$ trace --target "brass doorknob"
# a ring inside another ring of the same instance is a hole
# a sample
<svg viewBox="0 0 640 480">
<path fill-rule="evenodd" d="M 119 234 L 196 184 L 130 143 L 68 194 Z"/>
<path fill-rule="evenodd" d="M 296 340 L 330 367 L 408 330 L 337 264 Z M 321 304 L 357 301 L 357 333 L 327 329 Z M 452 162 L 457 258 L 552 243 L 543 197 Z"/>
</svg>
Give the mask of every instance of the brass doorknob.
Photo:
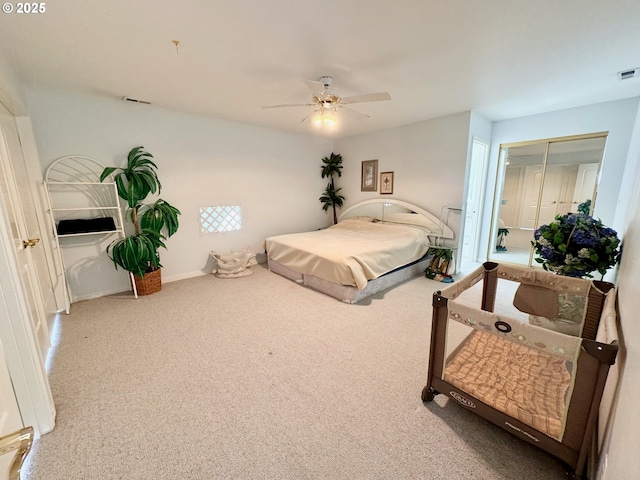
<svg viewBox="0 0 640 480">
<path fill-rule="evenodd" d="M 29 426 L 6 436 L 0 437 L 0 455 L 14 451 L 14 458 L 9 471 L 9 480 L 19 480 L 20 476 L 20 471 L 25 460 L 31 448 L 34 435 L 34 431 L 33 427 Z"/>
<path fill-rule="evenodd" d="M 23 240 L 22 244 L 25 249 L 28 247 L 29 247 L 33 248 L 40 240 L 39 238 L 35 238 L 33 239 Z"/>
</svg>

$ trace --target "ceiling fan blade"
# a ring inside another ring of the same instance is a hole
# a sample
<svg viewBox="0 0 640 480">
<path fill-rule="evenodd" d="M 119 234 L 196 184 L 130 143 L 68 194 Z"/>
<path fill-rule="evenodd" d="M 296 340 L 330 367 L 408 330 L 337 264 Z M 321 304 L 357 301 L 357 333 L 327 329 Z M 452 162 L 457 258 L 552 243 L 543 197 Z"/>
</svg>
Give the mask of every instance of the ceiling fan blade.
<svg viewBox="0 0 640 480">
<path fill-rule="evenodd" d="M 357 111 L 348 107 L 342 105 L 341 110 L 345 112 L 344 113 L 353 118 L 357 120 L 365 120 L 369 118 L 370 118 L 370 116 Z"/>
<path fill-rule="evenodd" d="M 314 96 L 321 98 L 325 95 L 326 91 L 324 84 L 321 82 L 308 80 L 307 83 L 309 87 L 312 91 Z"/>
<path fill-rule="evenodd" d="M 303 123 L 311 117 L 317 112 L 315 110 L 313 111 L 302 119 L 300 122 L 301 125 Z"/>
<path fill-rule="evenodd" d="M 380 101 L 391 100 L 390 94 L 386 92 L 381 93 L 367 94 L 342 98 L 341 101 L 342 104 L 347 104 L 369 102 L 373 102 Z"/>
<path fill-rule="evenodd" d="M 306 103 L 308 104 L 287 104 L 275 105 L 263 106 L 260 108 L 265 109 L 275 108 L 290 107 L 309 106 L 318 106 L 315 104 L 310 104 Z"/>
</svg>

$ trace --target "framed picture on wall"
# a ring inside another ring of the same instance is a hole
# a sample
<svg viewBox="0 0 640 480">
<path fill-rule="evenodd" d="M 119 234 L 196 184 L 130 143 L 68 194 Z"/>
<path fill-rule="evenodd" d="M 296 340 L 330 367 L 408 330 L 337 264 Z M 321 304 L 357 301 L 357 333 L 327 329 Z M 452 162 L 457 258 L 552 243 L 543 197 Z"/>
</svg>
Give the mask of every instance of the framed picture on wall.
<svg viewBox="0 0 640 480">
<path fill-rule="evenodd" d="M 380 194 L 393 194 L 394 172 L 382 172 L 380 175 Z"/>
<path fill-rule="evenodd" d="M 362 161 L 361 182 L 361 191 L 366 192 L 373 192 L 377 191 L 378 159 L 374 160 Z"/>
</svg>

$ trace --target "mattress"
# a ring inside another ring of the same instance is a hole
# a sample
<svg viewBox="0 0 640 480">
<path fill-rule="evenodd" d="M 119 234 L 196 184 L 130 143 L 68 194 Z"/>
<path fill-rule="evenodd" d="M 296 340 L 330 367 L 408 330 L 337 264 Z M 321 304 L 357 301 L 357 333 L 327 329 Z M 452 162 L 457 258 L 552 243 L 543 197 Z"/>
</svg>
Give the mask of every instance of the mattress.
<svg viewBox="0 0 640 480">
<path fill-rule="evenodd" d="M 505 340 L 499 336 L 474 329 L 446 362 L 443 380 L 470 394 L 482 402 L 514 418 L 557 440 L 561 440 L 563 433 L 567 392 L 571 384 L 571 378 L 566 359 L 520 344 Z"/>
<path fill-rule="evenodd" d="M 421 227 L 384 222 L 374 222 L 369 219 L 349 218 L 329 228 L 317 231 L 284 235 L 267 238 L 265 244 L 269 260 L 276 262 L 297 273 L 314 276 L 339 285 L 354 286 L 361 290 L 367 286 L 367 282 L 423 257 L 429 248 L 429 230 Z"/>
</svg>

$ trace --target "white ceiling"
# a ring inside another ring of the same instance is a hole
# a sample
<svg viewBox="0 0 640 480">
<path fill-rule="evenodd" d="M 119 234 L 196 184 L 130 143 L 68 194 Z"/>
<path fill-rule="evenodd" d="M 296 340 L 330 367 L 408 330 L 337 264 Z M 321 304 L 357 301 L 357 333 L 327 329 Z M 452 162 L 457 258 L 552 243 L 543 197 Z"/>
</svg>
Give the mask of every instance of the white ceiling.
<svg viewBox="0 0 640 480">
<path fill-rule="evenodd" d="M 118 98 L 125 96 L 146 100 L 159 107 L 292 131 L 342 137 L 394 127 L 472 109 L 493 121 L 640 95 L 640 78 L 619 81 L 618 71 L 640 66 L 640 0 L 405 0 L 328 0 L 312 2 L 303 0 L 187 0 L 170 2 L 154 0 L 67 0 L 45 2 L 46 12 L 37 14 L 0 14 L 0 55 L 24 83 Z M 305 80 L 316 80 L 322 75 L 333 75 L 336 92 L 343 96 L 389 91 L 392 101 L 353 105 L 355 109 L 372 117 L 362 122 L 343 116 L 334 131 L 319 132 L 311 125 L 298 123 L 312 108 L 260 109 L 262 105 L 309 102 L 311 94 Z M 179 40 L 177 52 L 172 40 Z"/>
</svg>

